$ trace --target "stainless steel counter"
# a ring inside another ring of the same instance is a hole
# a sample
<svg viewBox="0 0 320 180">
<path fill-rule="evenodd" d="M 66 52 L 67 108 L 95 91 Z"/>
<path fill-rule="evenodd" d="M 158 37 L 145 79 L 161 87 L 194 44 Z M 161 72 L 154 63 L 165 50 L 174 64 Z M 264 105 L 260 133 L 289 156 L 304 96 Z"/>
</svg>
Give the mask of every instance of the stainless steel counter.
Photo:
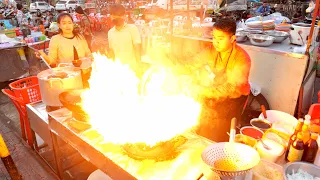
<svg viewBox="0 0 320 180">
<path fill-rule="evenodd" d="M 252 45 L 248 39 L 246 42 L 242 42 L 236 43 L 242 47 L 247 48 L 249 48 L 255 50 L 273 53 L 283 55 L 291 55 L 295 57 L 301 58 L 306 55 L 300 53 L 294 52 L 294 49 L 297 48 L 301 48 L 301 46 L 290 44 L 290 41 L 288 37 L 286 40 L 281 43 L 274 43 L 270 46 L 266 47 L 261 47 Z M 196 40 L 208 42 L 212 42 L 212 39 L 204 38 L 200 37 L 184 36 L 178 35 L 174 35 L 174 37 L 183 38 L 194 40 Z"/>
<path fill-rule="evenodd" d="M 128 156 L 123 150 L 121 145 L 105 142 L 103 136 L 101 136 L 97 130 L 91 128 L 80 132 L 75 130 L 74 121 L 71 119 L 64 116 L 69 113 L 67 109 L 63 108 L 49 113 L 49 127 L 54 135 L 60 137 L 78 151 L 82 156 L 108 175 L 113 179 L 183 179 L 197 179 L 201 173 L 207 174 L 208 170 L 211 172 L 209 168 L 202 161 L 201 154 L 205 147 L 212 143 L 211 141 L 192 133 L 186 133 L 182 135 L 188 140 L 176 149 L 180 152 L 178 156 L 171 160 L 161 161 L 157 161 L 149 159 L 141 160 L 136 160 Z M 59 158 L 59 152 L 55 155 Z"/>
</svg>

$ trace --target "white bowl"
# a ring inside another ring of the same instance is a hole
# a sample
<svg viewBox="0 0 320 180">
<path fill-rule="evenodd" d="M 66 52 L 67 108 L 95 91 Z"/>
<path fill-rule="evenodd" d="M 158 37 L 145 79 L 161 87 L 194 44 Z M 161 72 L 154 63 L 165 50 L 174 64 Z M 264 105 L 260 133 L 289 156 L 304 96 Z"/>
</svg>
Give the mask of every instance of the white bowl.
<svg viewBox="0 0 320 180">
<path fill-rule="evenodd" d="M 293 116 L 287 113 L 281 111 L 275 110 L 268 110 L 266 111 L 267 115 L 267 120 L 272 123 L 272 128 L 273 128 L 291 135 L 293 133 L 296 126 L 298 122 L 296 118 Z M 262 112 L 259 117 L 260 118 L 264 118 Z"/>
</svg>

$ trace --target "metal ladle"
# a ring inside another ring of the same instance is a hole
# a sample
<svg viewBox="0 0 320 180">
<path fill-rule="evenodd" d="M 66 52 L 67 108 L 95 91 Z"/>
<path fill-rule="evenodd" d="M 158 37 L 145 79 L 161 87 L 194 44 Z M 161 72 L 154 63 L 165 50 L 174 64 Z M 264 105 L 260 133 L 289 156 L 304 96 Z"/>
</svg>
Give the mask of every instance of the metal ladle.
<svg viewBox="0 0 320 180">
<path fill-rule="evenodd" d="M 40 55 L 40 57 L 49 69 L 50 69 L 51 73 L 55 76 L 56 75 L 54 71 L 51 67 L 46 61 L 43 57 L 43 56 Z"/>
</svg>

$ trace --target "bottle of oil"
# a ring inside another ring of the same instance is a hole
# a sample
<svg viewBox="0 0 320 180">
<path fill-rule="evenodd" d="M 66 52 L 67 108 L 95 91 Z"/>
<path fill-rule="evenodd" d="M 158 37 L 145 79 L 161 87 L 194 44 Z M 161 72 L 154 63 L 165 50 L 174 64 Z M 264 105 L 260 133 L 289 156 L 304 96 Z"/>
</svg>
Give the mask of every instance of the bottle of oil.
<svg viewBox="0 0 320 180">
<path fill-rule="evenodd" d="M 318 137 L 318 134 L 314 133 L 311 134 L 311 139 L 308 144 L 307 148 L 305 148 L 305 149 L 302 160 L 310 163 L 314 163 L 316 155 L 317 155 L 318 149 L 318 145 L 317 141 Z"/>
<path fill-rule="evenodd" d="M 304 144 L 303 142 L 301 133 L 298 133 L 297 136 L 296 140 L 293 142 L 289 149 L 289 154 L 288 152 L 287 160 L 290 162 L 301 161 L 302 159 L 302 158 L 304 151 Z"/>
<path fill-rule="evenodd" d="M 287 149 L 285 154 L 285 158 L 286 160 L 289 152 L 290 147 L 295 140 L 296 140 L 297 134 L 301 131 L 303 124 L 304 123 L 302 118 L 300 118 L 294 132 L 290 137 L 287 147 Z"/>
</svg>

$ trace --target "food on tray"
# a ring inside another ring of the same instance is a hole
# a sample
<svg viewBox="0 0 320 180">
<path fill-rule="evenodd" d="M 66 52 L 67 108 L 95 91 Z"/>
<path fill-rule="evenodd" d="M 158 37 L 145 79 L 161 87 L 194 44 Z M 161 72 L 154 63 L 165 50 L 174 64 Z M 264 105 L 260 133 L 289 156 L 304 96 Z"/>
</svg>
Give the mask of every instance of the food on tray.
<svg viewBox="0 0 320 180">
<path fill-rule="evenodd" d="M 283 178 L 283 176 L 280 167 L 281 169 L 281 166 L 279 167 L 275 164 L 263 161 L 259 161 L 261 162 L 253 169 L 254 173 L 253 180 L 257 179 L 261 179 L 261 177 L 272 180 L 282 180 Z"/>
<path fill-rule="evenodd" d="M 312 180 L 319 179 L 319 177 L 314 177 L 310 174 L 308 172 L 301 170 L 303 169 L 298 169 L 298 170 L 296 173 L 293 169 L 292 172 L 292 174 L 288 174 L 286 175 L 288 180 Z"/>
</svg>

